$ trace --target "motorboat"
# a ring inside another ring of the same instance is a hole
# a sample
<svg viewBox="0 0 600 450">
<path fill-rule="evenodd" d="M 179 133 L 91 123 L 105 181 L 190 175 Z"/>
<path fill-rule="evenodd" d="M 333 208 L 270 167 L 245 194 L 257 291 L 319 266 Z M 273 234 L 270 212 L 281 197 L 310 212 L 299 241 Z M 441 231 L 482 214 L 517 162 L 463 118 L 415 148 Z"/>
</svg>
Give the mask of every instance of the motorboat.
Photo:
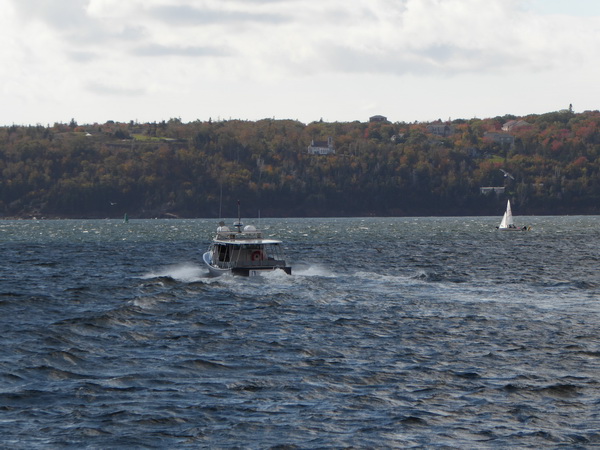
<svg viewBox="0 0 600 450">
<path fill-rule="evenodd" d="M 245 276 L 255 276 L 268 271 L 281 270 L 290 275 L 293 268 L 286 264 L 282 240 L 265 239 L 261 230 L 252 225 L 243 225 L 239 218 L 230 229 L 223 221 L 220 222 L 215 236 L 207 251 L 203 255 L 203 260 L 212 276 L 220 276 L 227 273 Z"/>
<path fill-rule="evenodd" d="M 501 221 L 500 225 L 496 228 L 501 231 L 526 231 L 530 230 L 530 226 L 529 228 L 525 226 L 521 227 L 515 226 L 513 218 L 512 211 L 510 203 L 510 200 L 508 200 L 506 210 Z"/>
</svg>

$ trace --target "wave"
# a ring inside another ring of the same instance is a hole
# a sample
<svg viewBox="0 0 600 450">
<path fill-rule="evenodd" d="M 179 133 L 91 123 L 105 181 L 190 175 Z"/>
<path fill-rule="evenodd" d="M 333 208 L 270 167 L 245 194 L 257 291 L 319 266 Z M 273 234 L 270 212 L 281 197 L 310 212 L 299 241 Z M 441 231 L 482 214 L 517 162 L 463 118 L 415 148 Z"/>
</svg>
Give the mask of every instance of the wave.
<svg viewBox="0 0 600 450">
<path fill-rule="evenodd" d="M 599 286 L 597 283 L 589 281 L 583 280 L 545 280 L 547 281 L 535 283 L 534 286 L 545 288 L 562 288 L 578 290 L 593 290 L 598 288 Z"/>
<path fill-rule="evenodd" d="M 231 369 L 231 367 L 225 364 L 217 362 L 207 360 L 203 359 L 195 359 L 189 360 L 180 363 L 180 367 L 188 369 L 193 369 L 194 371 L 201 370 L 209 370 L 216 369 L 220 370 L 227 369 Z"/>
<path fill-rule="evenodd" d="M 469 280 L 469 276 L 467 273 L 455 271 L 442 271 L 422 270 L 412 277 L 416 279 L 428 282 L 443 282 L 460 283 L 464 283 Z"/>
<path fill-rule="evenodd" d="M 318 264 L 300 263 L 294 265 L 292 269 L 292 274 L 295 275 L 305 277 L 322 277 L 333 278 L 337 277 L 336 273 L 328 267 Z"/>
<path fill-rule="evenodd" d="M 183 263 L 181 264 L 167 266 L 159 270 L 150 272 L 140 277 L 142 279 L 148 280 L 153 279 L 161 279 L 165 281 L 173 280 L 188 283 L 202 281 L 209 277 L 208 272 L 201 266 L 189 263 Z"/>
</svg>

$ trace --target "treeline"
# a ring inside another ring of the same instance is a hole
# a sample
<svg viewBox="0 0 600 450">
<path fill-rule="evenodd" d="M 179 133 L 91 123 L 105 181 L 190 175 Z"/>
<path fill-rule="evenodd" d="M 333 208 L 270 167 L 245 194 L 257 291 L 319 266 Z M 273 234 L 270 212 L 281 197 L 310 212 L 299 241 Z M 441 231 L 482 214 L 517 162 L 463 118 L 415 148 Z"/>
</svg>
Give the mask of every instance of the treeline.
<svg viewBox="0 0 600 450">
<path fill-rule="evenodd" d="M 304 124 L 293 120 L 227 121 L 200 121 L 184 123 L 177 119 L 155 123 L 114 123 L 78 125 L 75 120 L 50 126 L 0 126 L 0 217 L 119 217 L 128 212 L 129 217 L 234 217 L 238 200 L 242 201 L 246 216 L 259 210 L 264 217 L 307 216 L 500 215 L 508 197 L 519 214 L 600 214 L 600 111 L 575 113 L 570 110 L 523 117 L 508 116 L 434 123 L 391 123 L 387 121 Z M 336 154 L 318 156 L 307 153 L 308 144 L 332 137 Z M 504 193 L 482 193 L 481 187 L 505 187 Z M 505 133 L 501 127 L 518 119 L 518 126 Z"/>
</svg>

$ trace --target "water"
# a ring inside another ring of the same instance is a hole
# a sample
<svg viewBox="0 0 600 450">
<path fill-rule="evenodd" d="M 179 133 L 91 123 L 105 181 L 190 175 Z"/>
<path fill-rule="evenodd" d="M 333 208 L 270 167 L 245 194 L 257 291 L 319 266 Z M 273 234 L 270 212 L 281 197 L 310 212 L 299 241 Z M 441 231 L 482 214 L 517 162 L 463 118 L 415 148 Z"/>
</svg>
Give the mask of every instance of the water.
<svg viewBox="0 0 600 450">
<path fill-rule="evenodd" d="M 6 448 L 311 448 L 370 447 L 531 448 L 550 447 L 587 448 L 600 445 L 600 226 L 598 217 L 517 217 L 518 224 L 532 225 L 532 232 L 502 233 L 495 230 L 499 218 L 262 219 L 267 234 L 283 239 L 295 274 L 272 273 L 258 278 L 208 277 L 200 258 L 215 229 L 216 220 L 80 221 L 0 221 L 0 446 Z"/>
</svg>

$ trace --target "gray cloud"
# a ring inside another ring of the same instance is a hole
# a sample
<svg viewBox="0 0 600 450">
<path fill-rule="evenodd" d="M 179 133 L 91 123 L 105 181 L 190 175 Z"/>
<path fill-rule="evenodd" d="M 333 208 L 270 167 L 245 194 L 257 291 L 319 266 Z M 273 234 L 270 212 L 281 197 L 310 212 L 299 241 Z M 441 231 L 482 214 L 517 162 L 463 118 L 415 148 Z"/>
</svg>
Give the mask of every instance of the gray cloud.
<svg viewBox="0 0 600 450">
<path fill-rule="evenodd" d="M 280 15 L 267 13 L 260 14 L 241 11 L 227 11 L 212 9 L 201 9 L 185 5 L 179 5 L 177 6 L 162 6 L 156 7 L 151 10 L 151 14 L 154 18 L 170 24 L 174 24 L 191 26 L 196 25 L 246 23 L 250 22 L 276 24 L 286 22 L 288 19 Z"/>
<path fill-rule="evenodd" d="M 173 56 L 195 57 L 218 56 L 229 56 L 232 54 L 227 50 L 221 49 L 214 47 L 197 46 L 185 47 L 164 46 L 153 44 L 139 47 L 132 52 L 136 56 L 152 57 Z"/>
<path fill-rule="evenodd" d="M 134 97 L 142 96 L 146 94 L 145 90 L 141 88 L 135 88 L 119 87 L 114 85 L 102 84 L 104 83 L 91 82 L 86 85 L 87 89 L 92 92 L 99 95 L 121 96 Z"/>
<path fill-rule="evenodd" d="M 13 4 L 18 14 L 24 20 L 38 19 L 57 29 L 65 29 L 79 27 L 87 21 L 85 9 L 86 4 L 78 0 L 14 0 Z"/>
<path fill-rule="evenodd" d="M 323 48 L 319 56 L 322 60 L 311 65 L 316 68 L 325 69 L 330 72 L 375 74 L 380 73 L 399 75 L 411 74 L 452 75 L 463 73 L 494 73 L 502 70 L 507 67 L 526 67 L 531 65 L 531 61 L 516 54 L 496 52 L 492 53 L 484 49 L 474 49 L 448 44 L 432 44 L 420 49 L 414 49 L 407 47 L 400 48 L 396 51 L 358 48 L 335 45 L 330 45 Z"/>
<path fill-rule="evenodd" d="M 69 53 L 69 55 L 70 59 L 75 62 L 82 63 L 86 63 L 94 61 L 98 56 L 97 54 L 93 52 L 79 51 L 73 51 Z"/>
<path fill-rule="evenodd" d="M 79 0 L 14 0 L 13 3 L 20 19 L 26 22 L 39 21 L 56 31 L 58 36 L 72 47 L 78 47 L 92 45 L 102 45 L 117 41 L 133 41 L 147 37 L 147 29 L 143 26 L 125 23 L 120 27 L 111 30 L 103 23 L 88 15 L 86 8 L 86 3 Z M 85 60 L 85 51 L 74 51 L 71 58 L 76 61 Z"/>
<path fill-rule="evenodd" d="M 295 2 L 301 3 L 304 0 L 229 0 L 231 1 L 226 0 L 222 0 L 223 3 L 227 3 L 227 2 L 231 3 L 244 4 L 244 5 L 249 3 L 258 4 L 287 4 Z"/>
</svg>

